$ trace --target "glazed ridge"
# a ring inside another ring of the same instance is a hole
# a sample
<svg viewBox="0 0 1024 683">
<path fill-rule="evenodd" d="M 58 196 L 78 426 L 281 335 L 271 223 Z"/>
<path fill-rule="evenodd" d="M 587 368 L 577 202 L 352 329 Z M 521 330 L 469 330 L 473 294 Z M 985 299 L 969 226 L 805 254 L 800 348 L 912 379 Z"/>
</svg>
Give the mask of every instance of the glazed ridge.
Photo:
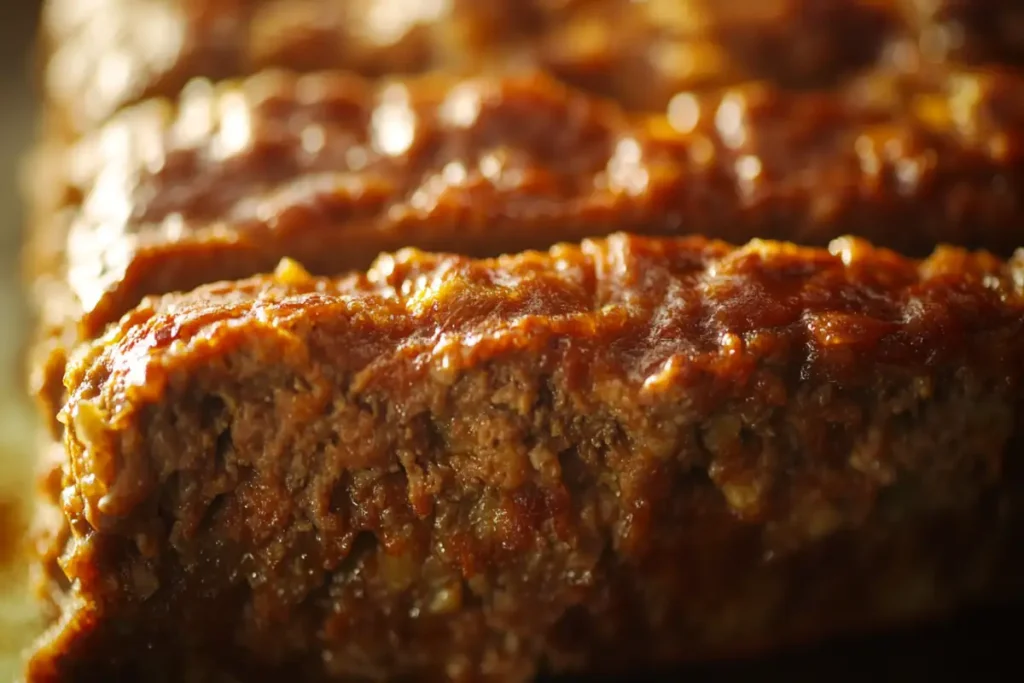
<svg viewBox="0 0 1024 683">
<path fill-rule="evenodd" d="M 454 72 L 520 65 L 548 70 L 564 80 L 612 96 L 632 107 L 661 109 L 676 91 L 764 78 L 787 85 L 821 85 L 873 62 L 896 18 L 890 4 L 864 0 L 763 0 L 754 6 L 744 0 L 677 0 L 552 2 L 548 0 L 455 0 L 451 2 L 402 2 L 375 0 L 238 0 L 196 3 L 185 0 L 50 0 L 44 20 L 47 64 L 44 88 L 61 126 L 75 134 L 92 129 L 120 108 L 154 96 L 174 96 L 193 76 L 217 79 L 247 75 L 272 66 L 301 70 L 350 69 L 369 76 L 405 74 L 437 69 Z"/>
<path fill-rule="evenodd" d="M 82 311 L 82 332 L 91 337 L 146 295 L 185 289 L 216 279 L 232 279 L 271 269 L 282 256 L 295 258 L 316 274 L 365 267 L 377 253 L 409 245 L 485 256 L 623 230 L 656 235 L 698 232 L 739 243 L 758 236 L 820 246 L 847 232 L 913 254 L 925 254 L 937 243 L 950 242 L 1007 254 L 1020 243 L 1024 101 L 1008 93 L 1021 79 L 1007 72 L 954 74 L 931 84 L 882 73 L 851 83 L 841 94 L 791 94 L 757 83 L 703 96 L 678 96 L 666 116 L 634 116 L 538 75 L 462 79 L 441 76 L 373 85 L 352 75 L 269 72 L 238 83 L 193 83 L 176 105 L 160 99 L 127 111 L 68 153 L 66 203 L 50 236 L 39 240 L 38 269 L 68 283 Z"/>
<path fill-rule="evenodd" d="M 504 354 L 517 345 L 537 354 L 551 338 L 578 338 L 597 348 L 609 345 L 596 372 L 620 375 L 648 387 L 667 367 L 716 370 L 714 358 L 728 358 L 724 373 L 757 366 L 764 349 L 808 356 L 811 365 L 846 383 L 874 381 L 856 374 L 861 363 L 908 368 L 940 365 L 955 356 L 1017 373 L 1013 336 L 1024 321 L 1024 250 L 1007 263 L 987 254 L 943 246 L 924 261 L 913 261 L 850 236 L 833 241 L 828 251 L 758 240 L 738 248 L 700 237 L 657 240 L 617 233 L 606 239 L 486 260 L 409 249 L 380 257 L 367 272 L 336 279 L 314 277 L 289 260 L 273 275 L 205 286 L 188 293 L 147 299 L 73 360 L 65 381 L 74 390 L 64 415 L 73 414 L 79 402 L 93 400 L 99 391 L 113 430 L 135 397 L 157 397 L 163 390 L 160 374 L 191 356 L 218 352 L 219 329 L 265 327 L 287 336 L 314 334 L 320 322 L 337 331 L 354 325 L 367 350 L 353 348 L 352 357 L 373 364 L 376 357 L 428 355 L 423 367 L 440 365 L 456 374 L 487 362 L 486 339 Z M 999 348 L 972 359 L 971 346 L 979 337 Z M 366 369 L 353 359 L 355 374 Z"/>
</svg>

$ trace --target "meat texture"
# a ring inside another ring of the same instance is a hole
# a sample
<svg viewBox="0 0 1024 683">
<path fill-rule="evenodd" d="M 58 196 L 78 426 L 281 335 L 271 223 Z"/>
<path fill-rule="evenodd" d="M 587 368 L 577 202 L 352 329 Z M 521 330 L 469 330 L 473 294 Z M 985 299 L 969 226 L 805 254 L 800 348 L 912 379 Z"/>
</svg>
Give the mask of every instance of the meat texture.
<svg viewBox="0 0 1024 683">
<path fill-rule="evenodd" d="M 521 681 L 537 671 L 670 662 L 754 650 L 853 628 L 918 617 L 986 596 L 1004 576 L 1019 576 L 1002 554 L 1021 538 L 1004 514 L 1005 473 L 1020 470 L 1019 433 L 1024 362 L 1024 253 L 1007 261 L 946 246 L 918 262 L 850 238 L 835 241 L 827 252 L 760 240 L 738 248 L 700 238 L 652 239 L 621 235 L 486 261 L 407 250 L 380 257 L 367 273 L 332 279 L 312 277 L 291 261 L 271 275 L 145 300 L 98 339 L 76 351 L 67 373 L 67 466 L 62 503 L 72 531 L 61 563 L 73 582 L 61 615 L 31 661 L 29 682 L 268 680 L 374 680 Z"/>
</svg>

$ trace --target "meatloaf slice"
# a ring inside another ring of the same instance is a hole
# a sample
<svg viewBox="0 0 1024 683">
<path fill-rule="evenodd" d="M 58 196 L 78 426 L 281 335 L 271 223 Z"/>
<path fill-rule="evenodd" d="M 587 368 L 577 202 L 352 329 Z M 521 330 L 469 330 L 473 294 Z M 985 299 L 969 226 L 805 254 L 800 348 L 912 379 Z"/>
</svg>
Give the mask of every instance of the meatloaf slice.
<svg viewBox="0 0 1024 683">
<path fill-rule="evenodd" d="M 275 67 L 305 70 L 345 68 L 370 76 L 406 74 L 435 69 L 473 74 L 494 68 L 502 72 L 522 65 L 545 68 L 570 81 L 592 86 L 633 106 L 662 107 L 678 90 L 764 78 L 789 86 L 820 85 L 874 61 L 894 14 L 874 0 L 669 0 L 586 0 L 579 2 L 536 0 L 222 0 L 202 2 L 183 0 L 48 0 L 43 25 L 43 89 L 62 134 L 73 136 L 96 127 L 121 107 L 155 96 L 174 96 L 194 77 L 217 79 L 236 77 Z"/>
<path fill-rule="evenodd" d="M 796 94 L 765 86 L 749 85 L 706 96 L 680 96 L 666 116 L 638 117 L 541 76 L 452 79 L 439 77 L 374 86 L 357 77 L 335 72 L 301 76 L 271 71 L 241 82 L 194 82 L 176 103 L 157 99 L 128 111 L 72 149 L 48 182 L 65 182 L 52 223 L 38 227 L 30 251 L 46 339 L 35 383 L 47 398 L 46 415 L 56 414 L 63 370 L 61 355 L 71 342 L 94 337 L 146 295 L 187 290 L 205 283 L 270 271 L 282 257 L 293 257 L 316 275 L 366 267 L 378 253 L 408 246 L 486 256 L 623 231 L 660 235 L 696 232 L 741 243 L 758 236 L 822 245 L 847 232 L 920 256 L 942 242 L 985 247 L 1006 255 L 1022 242 L 1024 179 L 1024 101 L 1016 94 L 1021 78 L 1007 73 L 962 73 L 928 85 L 876 74 L 839 93 Z"/>
<path fill-rule="evenodd" d="M 557 670 L 731 655 L 859 627 L 876 626 L 983 599 L 1004 575 L 1021 575 L 1001 556 L 1021 535 L 1006 522 L 1004 472 L 1017 467 L 1024 359 L 1024 253 L 1005 263 L 987 254 L 944 247 L 919 263 L 851 238 L 834 241 L 828 252 L 760 240 L 739 248 L 701 238 L 654 239 L 621 235 L 489 260 L 405 250 L 380 257 L 367 273 L 332 279 L 312 277 L 291 261 L 269 275 L 146 300 L 74 357 L 67 371 L 66 448 L 70 457 L 61 504 L 73 530 L 61 562 L 72 583 L 61 620 L 41 639 L 30 663 L 30 683 L 125 680 L 169 681 L 247 680 L 387 680 L 520 681 L 544 667 Z"/>
</svg>

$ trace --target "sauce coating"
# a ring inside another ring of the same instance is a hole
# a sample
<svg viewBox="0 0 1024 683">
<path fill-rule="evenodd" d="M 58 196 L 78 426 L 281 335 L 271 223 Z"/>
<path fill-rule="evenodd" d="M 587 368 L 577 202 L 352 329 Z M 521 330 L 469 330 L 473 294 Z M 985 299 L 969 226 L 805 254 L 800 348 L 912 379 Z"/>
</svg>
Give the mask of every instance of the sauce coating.
<svg viewBox="0 0 1024 683">
<path fill-rule="evenodd" d="M 165 386 L 153 376 L 171 371 L 177 355 L 200 343 L 203 355 L 219 353 L 206 330 L 266 325 L 273 329 L 317 331 L 322 314 L 326 330 L 358 324 L 366 349 L 351 349 L 350 356 L 372 362 L 383 343 L 435 344 L 430 361 L 458 373 L 487 362 L 488 339 L 501 354 L 542 348 L 544 333 L 580 335 L 597 348 L 612 348 L 607 368 L 591 368 L 597 375 L 622 375 L 650 389 L 670 358 L 680 355 L 679 364 L 704 366 L 723 353 L 721 370 L 727 374 L 759 364 L 741 357 L 774 347 L 771 337 L 796 334 L 807 340 L 786 348 L 827 370 L 824 375 L 845 382 L 871 382 L 860 372 L 836 376 L 830 353 L 849 361 L 897 367 L 934 367 L 966 354 L 979 367 L 1001 368 L 1009 379 L 1018 371 L 1014 359 L 1024 347 L 1011 338 L 1024 321 L 1024 250 L 1006 262 L 986 253 L 943 246 L 920 262 L 849 236 L 832 241 L 827 251 L 758 239 L 739 247 L 701 237 L 655 240 L 622 233 L 554 248 L 483 260 L 411 249 L 381 256 L 367 272 L 336 279 L 314 277 L 292 260 L 284 260 L 273 275 L 210 285 L 190 293 L 148 298 L 81 353 L 67 379 L 73 395 L 66 413 L 74 412 L 77 400 L 100 393 L 115 412 L 111 417 L 112 429 L 136 392 L 155 400 Z M 1009 345 L 977 357 L 970 353 L 978 338 Z M 816 373 L 804 367 L 799 374 L 807 378 Z M 758 339 L 755 347 L 743 346 L 747 339 Z M 454 356 L 444 355 L 449 342 Z"/>
<path fill-rule="evenodd" d="M 741 243 L 756 236 L 822 246 L 841 234 L 856 234 L 910 254 L 923 255 L 942 242 L 1008 253 L 1020 243 L 1024 106 L 1018 76 L 1003 72 L 960 72 L 930 83 L 883 72 L 852 82 L 843 92 L 794 94 L 763 85 L 749 85 L 703 96 L 680 95 L 665 116 L 638 117 L 541 76 L 458 78 L 441 76 L 376 86 L 352 75 L 268 73 L 240 82 L 193 83 L 176 102 L 157 100 L 124 113 L 64 156 L 65 200 L 50 233 L 39 233 L 37 271 L 67 283 L 81 311 L 83 334 L 90 337 L 147 295 L 189 289 L 202 283 L 268 271 L 283 257 L 292 257 L 317 274 L 365 267 L 377 253 L 409 245 L 484 256 L 624 230 L 649 234 L 700 233 Z"/>
<path fill-rule="evenodd" d="M 179 0 L 49 0 L 44 22 L 47 50 L 45 90 L 60 126 L 73 135 L 94 128 L 122 107 L 152 96 L 175 96 L 192 77 L 219 79 L 251 74 L 268 67 L 308 70 L 341 68 L 372 76 L 439 70 L 476 73 L 494 67 L 501 71 L 524 66 L 548 70 L 564 80 L 614 97 L 632 107 L 662 108 L 677 91 L 765 78 L 787 86 L 819 86 L 873 62 L 895 16 L 891 7 L 873 0 L 650 0 L 589 0 L 569 2 L 545 0 L 222 0 L 202 2 Z"/>
<path fill-rule="evenodd" d="M 73 534 L 62 565 L 75 580 L 64 616 L 31 661 L 32 683 L 130 676 L 151 680 L 205 680 L 182 666 L 199 664 L 253 681 L 272 680 L 287 665 L 309 682 L 360 676 L 447 681 L 525 681 L 541 663 L 568 670 L 592 666 L 611 643 L 624 662 L 674 661 L 742 651 L 933 610 L 998 588 L 1009 528 L 997 513 L 1004 473 L 1015 469 L 1024 351 L 1023 262 L 946 247 L 918 262 L 847 237 L 825 251 L 760 240 L 738 248 L 700 238 L 661 240 L 619 236 L 488 260 L 407 250 L 381 257 L 366 274 L 317 279 L 288 261 L 275 274 L 146 300 L 95 342 L 81 347 L 69 365 L 64 508 Z M 936 592 L 910 590 L 925 580 Z"/>
</svg>

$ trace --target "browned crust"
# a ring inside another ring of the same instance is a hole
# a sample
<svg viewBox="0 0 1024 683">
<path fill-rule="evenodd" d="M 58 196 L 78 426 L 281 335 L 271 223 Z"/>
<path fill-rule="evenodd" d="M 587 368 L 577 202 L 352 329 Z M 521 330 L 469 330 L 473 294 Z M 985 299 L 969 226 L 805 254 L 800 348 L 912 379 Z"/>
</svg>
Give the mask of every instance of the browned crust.
<svg viewBox="0 0 1024 683">
<path fill-rule="evenodd" d="M 650 234 L 700 233 L 740 242 L 759 236 L 822 245 L 840 234 L 857 234 L 911 254 L 925 254 L 937 243 L 950 242 L 1007 254 L 1022 241 L 1024 178 L 1021 172 L 1024 105 L 1014 93 L 1020 77 L 997 72 L 955 74 L 930 84 L 880 73 L 852 84 L 840 94 L 795 94 L 755 85 L 679 100 L 668 116 L 639 118 L 540 76 L 469 79 L 434 78 L 376 86 L 350 75 L 331 73 L 298 76 L 277 72 L 215 86 L 197 83 L 176 103 L 157 99 L 123 114 L 75 147 L 54 166 L 65 180 L 52 224 L 38 232 L 32 252 L 44 337 L 58 336 L 57 353 L 68 343 L 93 337 L 146 295 L 188 290 L 203 283 L 268 271 L 283 256 L 295 258 L 316 274 L 365 267 L 377 253 L 409 245 L 479 255 L 511 252 L 621 230 Z M 52 416 L 59 405 L 60 364 L 43 359 L 55 373 L 38 375 L 46 413 Z"/>
<path fill-rule="evenodd" d="M 919 263 L 847 238 L 827 252 L 759 241 L 738 249 L 701 239 L 657 240 L 620 236 L 489 261 L 408 251 L 380 259 L 368 273 L 335 280 L 311 278 L 292 263 L 272 278 L 260 278 L 149 300 L 76 355 L 68 371 L 67 448 L 71 460 L 63 502 L 75 539 L 63 566 L 76 581 L 67 613 L 33 660 L 34 681 L 89 680 L 84 665 L 165 666 L 184 648 L 208 667 L 204 646 L 222 652 L 219 666 L 293 664 L 311 680 L 344 673 L 463 680 L 522 680 L 543 660 L 571 668 L 592 662 L 599 644 L 635 629 L 623 650 L 665 662 L 920 614 L 983 595 L 994 585 L 1007 523 L 986 497 L 1018 454 L 1009 450 L 1021 406 L 1024 311 L 1020 263 L 946 247 Z M 597 615 L 605 630 L 562 639 L 588 614 Z M 242 620 L 233 643 L 225 642 L 218 618 Z M 415 616 L 457 593 L 458 609 Z M 117 636 L 111 620 L 132 624 L 136 637 Z M 356 537 L 372 536 L 374 547 L 354 552 Z M 132 654 L 142 640 L 155 643 L 141 659 Z"/>
<path fill-rule="evenodd" d="M 676 91 L 764 78 L 789 86 L 820 85 L 871 63 L 894 22 L 890 6 L 871 0 L 687 0 L 551 2 L 547 0 L 456 0 L 447 3 L 326 0 L 238 0 L 200 3 L 183 0 L 50 0 L 43 20 L 46 43 L 45 91 L 60 128 L 72 136 L 96 127 L 121 108 L 153 96 L 175 96 L 190 78 L 234 78 L 274 67 L 307 70 L 342 68 L 372 76 L 416 73 L 432 69 L 479 72 L 492 64 L 502 69 L 519 64 L 548 69 L 565 80 L 615 97 L 630 106 L 661 109 Z"/>
</svg>

